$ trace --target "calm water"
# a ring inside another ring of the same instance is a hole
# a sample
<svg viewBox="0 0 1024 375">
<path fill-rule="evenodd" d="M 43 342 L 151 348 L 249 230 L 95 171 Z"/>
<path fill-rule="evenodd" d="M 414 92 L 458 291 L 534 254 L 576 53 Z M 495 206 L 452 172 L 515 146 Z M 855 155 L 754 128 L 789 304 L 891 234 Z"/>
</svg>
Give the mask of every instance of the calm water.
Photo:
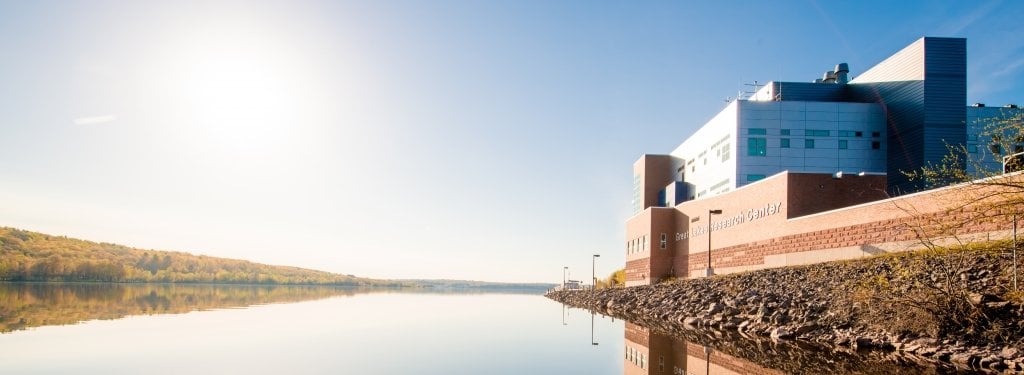
<svg viewBox="0 0 1024 375">
<path fill-rule="evenodd" d="M 411 293 L 310 287 L 225 287 L 221 286 L 0 284 L 0 374 L 64 373 L 232 373 L 433 374 L 665 374 L 827 372 L 839 370 L 874 373 L 892 372 L 893 367 L 875 367 L 861 359 L 826 356 L 799 348 L 713 335 L 684 338 L 662 335 L 638 326 L 576 309 L 568 309 L 541 296 L 530 294 Z M 752 362 L 741 358 L 741 354 L 751 356 Z"/>
</svg>

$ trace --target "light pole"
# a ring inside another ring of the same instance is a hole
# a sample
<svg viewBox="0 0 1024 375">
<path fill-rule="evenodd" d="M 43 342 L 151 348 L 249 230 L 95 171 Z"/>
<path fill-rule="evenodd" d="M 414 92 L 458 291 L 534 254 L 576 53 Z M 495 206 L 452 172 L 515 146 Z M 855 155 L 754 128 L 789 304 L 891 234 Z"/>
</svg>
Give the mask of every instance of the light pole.
<svg viewBox="0 0 1024 375">
<path fill-rule="evenodd" d="M 567 325 L 566 320 L 566 313 L 565 315 L 566 308 L 565 304 L 562 304 L 562 325 Z"/>
<path fill-rule="evenodd" d="M 592 289 L 596 289 L 596 274 L 595 270 L 596 262 L 596 258 L 600 257 L 600 255 L 598 254 L 594 254 L 592 258 Z"/>
<path fill-rule="evenodd" d="M 1015 212 L 1013 214 L 1012 245 L 1013 247 L 1012 251 L 1013 257 L 1013 283 L 1014 291 L 1018 291 L 1017 274 L 1017 213 L 1015 208 Z"/>
<path fill-rule="evenodd" d="M 706 374 L 710 375 L 710 356 L 712 352 L 711 348 L 707 346 L 704 346 L 703 348 L 706 355 Z"/>
<path fill-rule="evenodd" d="M 565 266 L 563 268 L 563 281 L 562 288 L 564 291 L 567 278 L 566 273 L 569 267 Z"/>
<path fill-rule="evenodd" d="M 709 277 L 713 274 L 713 270 L 711 262 L 711 237 L 712 221 L 711 216 L 714 215 L 721 214 L 723 210 L 719 209 L 709 209 L 708 214 L 708 229 L 707 233 L 708 241 L 707 267 L 705 274 Z"/>
<path fill-rule="evenodd" d="M 594 346 L 598 345 L 598 343 L 594 341 L 594 313 L 595 312 L 591 311 L 591 342 L 592 346 Z"/>
</svg>

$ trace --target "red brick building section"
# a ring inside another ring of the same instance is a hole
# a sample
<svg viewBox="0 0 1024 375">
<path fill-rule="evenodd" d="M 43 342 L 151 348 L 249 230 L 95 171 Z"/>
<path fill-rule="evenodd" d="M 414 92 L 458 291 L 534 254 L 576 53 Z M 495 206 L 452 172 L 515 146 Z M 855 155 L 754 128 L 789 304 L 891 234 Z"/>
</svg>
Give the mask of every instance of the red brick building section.
<svg viewBox="0 0 1024 375">
<path fill-rule="evenodd" d="M 668 277 L 695 277 L 703 274 L 708 265 L 708 210 L 721 210 L 722 214 L 711 216 L 711 266 L 716 274 L 861 257 L 922 247 L 918 237 L 971 236 L 986 238 L 1006 238 L 1012 224 L 1008 218 L 1009 206 L 994 211 L 985 203 L 969 205 L 965 203 L 990 194 L 996 187 L 983 184 L 967 184 L 888 199 L 885 193 L 885 176 L 844 176 L 839 180 L 827 174 L 792 173 L 784 172 L 722 195 L 683 203 L 671 208 L 648 207 L 627 221 L 627 238 L 651 238 L 654 243 L 638 252 L 627 246 L 626 285 L 654 284 Z M 1016 174 L 1004 178 L 1024 181 L 1024 175 Z M 667 237 L 666 249 L 660 249 L 662 234 Z M 987 199 L 1007 199 L 998 195 Z"/>
</svg>

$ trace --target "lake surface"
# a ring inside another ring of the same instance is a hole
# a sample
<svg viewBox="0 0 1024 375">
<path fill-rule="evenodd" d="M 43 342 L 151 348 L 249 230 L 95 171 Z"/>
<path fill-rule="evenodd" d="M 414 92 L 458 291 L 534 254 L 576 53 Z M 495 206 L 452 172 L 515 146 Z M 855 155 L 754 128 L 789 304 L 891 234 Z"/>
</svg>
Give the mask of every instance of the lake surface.
<svg viewBox="0 0 1024 375">
<path fill-rule="evenodd" d="M 146 373 L 229 373 L 436 374 L 635 374 L 824 373 L 838 371 L 857 373 L 916 372 L 915 367 L 874 362 L 870 357 L 816 352 L 793 346 L 708 334 L 682 338 L 652 332 L 640 326 L 577 309 L 571 309 L 536 294 L 504 294 L 379 291 L 322 287 L 280 287 L 74 284 L 0 284 L 0 374 L 73 373 L 129 374 Z"/>
</svg>

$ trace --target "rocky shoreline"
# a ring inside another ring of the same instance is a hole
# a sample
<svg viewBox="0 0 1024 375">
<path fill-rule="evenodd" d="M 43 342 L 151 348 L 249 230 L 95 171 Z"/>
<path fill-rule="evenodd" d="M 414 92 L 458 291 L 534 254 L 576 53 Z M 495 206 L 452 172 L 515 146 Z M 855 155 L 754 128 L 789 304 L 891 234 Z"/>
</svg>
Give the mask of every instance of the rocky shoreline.
<svg viewBox="0 0 1024 375">
<path fill-rule="evenodd" d="M 1010 373 L 1024 371 L 1024 307 L 1022 293 L 1012 290 L 1012 261 L 1006 248 L 994 247 L 975 251 L 951 253 L 922 252 L 894 254 L 858 260 L 773 269 L 662 283 L 658 285 L 578 291 L 555 291 L 545 294 L 549 299 L 626 320 L 664 332 L 709 331 L 735 331 L 741 335 L 814 343 L 841 350 L 875 350 L 895 353 L 899 357 L 954 366 L 958 368 Z"/>
</svg>

